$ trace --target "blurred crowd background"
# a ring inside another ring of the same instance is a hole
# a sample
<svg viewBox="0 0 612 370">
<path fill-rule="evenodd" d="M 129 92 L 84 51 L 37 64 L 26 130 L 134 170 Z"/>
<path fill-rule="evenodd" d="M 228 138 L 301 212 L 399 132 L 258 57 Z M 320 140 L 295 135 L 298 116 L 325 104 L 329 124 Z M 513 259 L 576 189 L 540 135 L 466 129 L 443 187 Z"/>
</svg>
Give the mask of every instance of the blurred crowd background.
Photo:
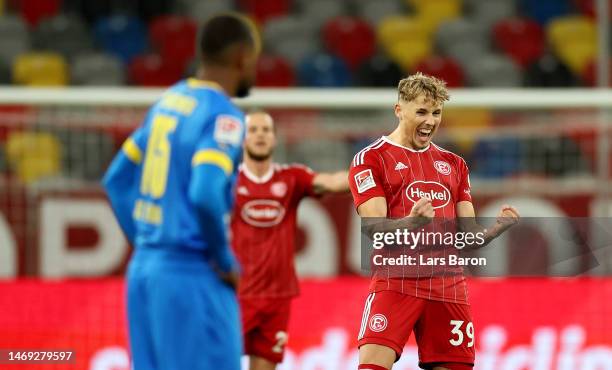
<svg viewBox="0 0 612 370">
<path fill-rule="evenodd" d="M 401 77 L 418 70 L 444 78 L 451 87 L 560 87 L 593 86 L 596 80 L 597 36 L 595 0 L 247 0 L 0 0 L 0 83 L 31 86 L 106 85 L 166 86 L 194 72 L 197 26 L 212 14 L 224 11 L 236 11 L 247 14 L 256 22 L 264 41 L 264 53 L 258 67 L 258 86 L 297 86 L 322 87 L 395 86 Z"/>
</svg>

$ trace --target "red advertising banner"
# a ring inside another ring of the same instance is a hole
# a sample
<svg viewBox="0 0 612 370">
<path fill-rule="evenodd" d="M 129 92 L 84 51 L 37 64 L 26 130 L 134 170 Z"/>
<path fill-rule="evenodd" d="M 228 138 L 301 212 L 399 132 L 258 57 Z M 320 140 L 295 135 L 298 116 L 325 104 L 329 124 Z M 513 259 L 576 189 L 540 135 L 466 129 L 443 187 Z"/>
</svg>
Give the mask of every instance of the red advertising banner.
<svg viewBox="0 0 612 370">
<path fill-rule="evenodd" d="M 469 285 L 476 334 L 477 370 L 612 370 L 612 279 L 579 278 L 574 279 L 471 279 Z M 56 369 L 129 370 L 129 358 L 126 341 L 123 280 L 118 279 L 107 280 L 53 281 L 20 280 L 0 282 L 0 350 L 25 349 L 32 351 L 73 351 L 74 363 L 0 365 L 1 369 Z M 337 278 L 329 280 L 310 280 L 302 283 L 302 295 L 294 301 L 289 331 L 288 351 L 281 370 L 355 370 L 357 362 L 356 336 L 359 329 L 368 281 L 362 278 Z M 412 337 L 394 370 L 417 370 L 417 350 Z"/>
</svg>

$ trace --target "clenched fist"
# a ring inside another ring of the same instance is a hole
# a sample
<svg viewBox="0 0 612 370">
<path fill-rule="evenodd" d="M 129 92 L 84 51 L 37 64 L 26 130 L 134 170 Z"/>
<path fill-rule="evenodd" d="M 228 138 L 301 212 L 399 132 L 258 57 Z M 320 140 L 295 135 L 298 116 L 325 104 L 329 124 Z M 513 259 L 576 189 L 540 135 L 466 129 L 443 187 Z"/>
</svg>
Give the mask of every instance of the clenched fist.
<svg viewBox="0 0 612 370">
<path fill-rule="evenodd" d="M 411 217 L 416 219 L 420 225 L 424 225 L 430 222 L 433 218 L 435 214 L 434 208 L 433 208 L 431 200 L 425 197 L 418 200 L 413 206 L 409 215 Z"/>
<path fill-rule="evenodd" d="M 509 205 L 503 204 L 497 216 L 497 224 L 504 230 L 509 228 L 519 222 L 520 216 L 517 210 L 513 207 Z"/>
</svg>

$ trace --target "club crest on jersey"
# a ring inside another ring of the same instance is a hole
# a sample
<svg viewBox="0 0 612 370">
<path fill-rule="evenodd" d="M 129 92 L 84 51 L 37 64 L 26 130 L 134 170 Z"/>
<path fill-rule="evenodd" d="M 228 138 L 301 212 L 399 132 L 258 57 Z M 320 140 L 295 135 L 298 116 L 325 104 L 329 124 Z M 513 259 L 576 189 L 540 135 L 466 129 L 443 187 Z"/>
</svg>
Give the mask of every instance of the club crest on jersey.
<svg viewBox="0 0 612 370">
<path fill-rule="evenodd" d="M 369 323 L 369 327 L 371 331 L 376 332 L 381 332 L 385 330 L 388 324 L 387 318 L 382 314 L 375 314 L 370 318 Z"/>
<path fill-rule="evenodd" d="M 242 128 L 243 126 L 241 122 L 237 117 L 229 115 L 219 115 L 215 122 L 214 134 L 214 138 L 219 144 L 240 145 L 242 140 Z"/>
<path fill-rule="evenodd" d="M 357 186 L 358 193 L 362 193 L 371 188 L 376 186 L 372 173 L 370 169 L 366 169 L 358 173 L 354 176 L 355 183 Z"/>
<path fill-rule="evenodd" d="M 242 207 L 241 214 L 241 218 L 247 223 L 253 226 L 260 227 L 271 227 L 280 223 L 285 215 L 285 210 L 282 204 L 275 200 L 258 199 L 260 200 L 253 200 L 248 202 Z"/>
<path fill-rule="evenodd" d="M 443 161 L 435 161 L 434 164 L 434 168 L 440 173 L 444 175 L 449 175 L 451 172 L 451 167 L 447 162 Z"/>
<path fill-rule="evenodd" d="M 444 207 L 450 202 L 451 194 L 449 190 L 443 185 L 437 182 L 429 181 L 415 181 L 406 187 L 405 193 L 408 199 L 415 203 L 422 198 L 428 197 L 432 202 L 432 206 L 434 209 Z"/>
<path fill-rule="evenodd" d="M 276 182 L 271 185 L 270 190 L 270 191 L 274 196 L 278 197 L 282 197 L 286 194 L 287 190 L 287 185 L 283 182 Z"/>
</svg>

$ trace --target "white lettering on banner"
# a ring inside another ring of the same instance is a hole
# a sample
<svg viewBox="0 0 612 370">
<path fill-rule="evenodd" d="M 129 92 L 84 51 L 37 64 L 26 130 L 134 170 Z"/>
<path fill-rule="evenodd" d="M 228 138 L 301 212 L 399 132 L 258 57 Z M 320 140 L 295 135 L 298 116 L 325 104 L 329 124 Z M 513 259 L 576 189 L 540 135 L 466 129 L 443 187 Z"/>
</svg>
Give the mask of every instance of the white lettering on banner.
<svg viewBox="0 0 612 370">
<path fill-rule="evenodd" d="M 508 337 L 506 329 L 498 325 L 490 325 L 483 328 L 479 338 L 480 347 L 476 355 L 477 361 L 473 370 L 612 370 L 612 345 L 591 345 L 584 347 L 587 338 L 584 327 L 577 325 L 570 325 L 559 331 L 551 327 L 536 327 L 532 333 L 531 344 L 507 345 Z M 358 367 L 358 351 L 354 345 L 354 340 L 349 331 L 341 327 L 330 327 L 321 335 L 321 345 L 309 347 L 297 354 L 291 347 L 286 350 L 284 361 L 277 369 L 281 370 L 352 370 Z M 90 361 L 90 370 L 127 370 L 129 365 L 127 349 L 119 347 L 105 347 L 97 351 Z M 418 352 L 416 346 L 405 346 L 401 359 L 394 365 L 393 370 L 418 370 Z M 248 361 L 243 357 L 242 370 L 248 370 Z"/>
<path fill-rule="evenodd" d="M 41 256 L 41 275 L 47 277 L 82 276 L 95 276 L 109 274 L 121 264 L 127 251 L 127 244 L 111 210 L 107 202 L 102 200 L 81 200 L 62 198 L 64 199 L 44 199 L 40 207 L 40 225 L 39 244 Z M 69 251 L 66 230 L 71 225 L 81 225 L 90 226 L 96 230 L 99 236 L 97 246 L 84 250 Z"/>
<path fill-rule="evenodd" d="M 335 226 L 328 212 L 319 202 L 308 198 L 301 201 L 297 213 L 298 225 L 303 229 L 307 236 L 306 245 L 302 253 L 298 254 L 296 260 L 296 268 L 299 276 L 314 276 L 318 277 L 335 276 L 338 272 L 338 258 L 339 251 L 338 240 Z"/>
<path fill-rule="evenodd" d="M 17 251 L 17 245 L 14 239 L 10 228 L 4 216 L 0 212 L 0 277 L 5 278 L 15 277 L 17 274 L 17 261 L 16 257 Z"/>
<path fill-rule="evenodd" d="M 128 353 L 126 349 L 118 346 L 106 347 L 96 352 L 92 357 L 89 368 L 91 370 L 129 370 L 130 366 L 130 361 Z"/>
</svg>

